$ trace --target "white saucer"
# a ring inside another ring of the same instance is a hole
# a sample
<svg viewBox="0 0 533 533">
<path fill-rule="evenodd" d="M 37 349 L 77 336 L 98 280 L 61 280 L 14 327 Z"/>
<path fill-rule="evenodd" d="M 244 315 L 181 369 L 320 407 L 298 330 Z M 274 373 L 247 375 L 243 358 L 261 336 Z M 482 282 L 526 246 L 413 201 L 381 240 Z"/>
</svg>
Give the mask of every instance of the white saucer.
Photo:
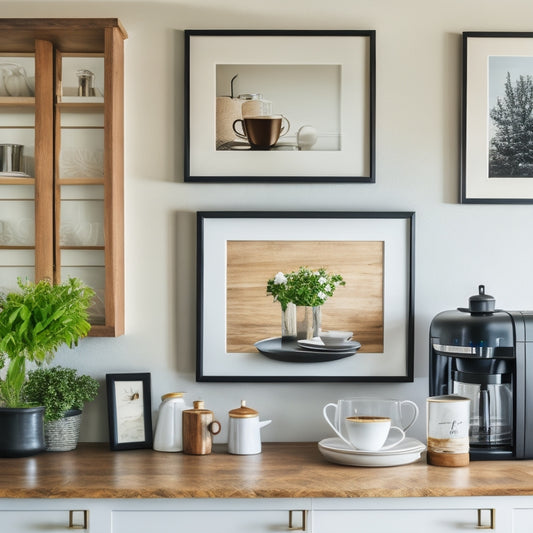
<svg viewBox="0 0 533 533">
<path fill-rule="evenodd" d="M 304 348 L 309 349 L 323 351 L 349 351 L 359 349 L 362 345 L 357 341 L 350 341 L 344 342 L 340 344 L 329 345 L 325 345 L 319 337 L 314 338 L 305 340 L 297 340 L 298 345 Z"/>
<path fill-rule="evenodd" d="M 353 449 L 341 439 L 337 437 L 323 439 L 319 443 L 319 447 L 339 454 L 363 456 L 381 456 L 379 457 L 393 456 L 405 454 L 419 453 L 425 450 L 426 446 L 421 442 L 415 438 L 407 437 L 401 442 L 398 445 L 386 450 L 370 451 L 365 451 Z"/>
<path fill-rule="evenodd" d="M 368 467 L 387 467 L 398 466 L 412 463 L 418 461 L 421 456 L 421 452 L 405 453 L 401 454 L 384 456 L 376 455 L 356 455 L 344 454 L 320 447 L 319 444 L 319 450 L 326 460 L 332 463 L 349 466 Z"/>
</svg>

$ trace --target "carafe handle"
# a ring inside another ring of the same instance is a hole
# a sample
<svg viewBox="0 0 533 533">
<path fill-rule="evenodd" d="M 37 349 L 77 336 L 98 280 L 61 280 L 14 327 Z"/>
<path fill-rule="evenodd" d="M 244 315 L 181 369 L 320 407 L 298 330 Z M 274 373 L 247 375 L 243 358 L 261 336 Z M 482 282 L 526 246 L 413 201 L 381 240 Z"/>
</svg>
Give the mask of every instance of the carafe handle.
<svg viewBox="0 0 533 533">
<path fill-rule="evenodd" d="M 402 414 L 402 409 L 404 404 L 409 406 L 411 407 L 413 411 L 412 413 L 412 417 L 408 424 L 403 427 L 403 431 L 405 432 L 406 431 L 414 424 L 418 417 L 419 413 L 419 409 L 416 403 L 410 400 L 404 400 L 400 402 L 400 414 Z"/>
<path fill-rule="evenodd" d="M 339 438 L 340 438 L 353 449 L 355 449 L 354 445 L 341 434 L 334 425 L 329 418 L 327 413 L 328 407 L 334 407 L 336 413 L 337 407 L 338 409 L 337 404 L 333 403 L 329 403 L 324 406 L 323 411 L 323 415 L 326 421 L 336 434 Z"/>
</svg>

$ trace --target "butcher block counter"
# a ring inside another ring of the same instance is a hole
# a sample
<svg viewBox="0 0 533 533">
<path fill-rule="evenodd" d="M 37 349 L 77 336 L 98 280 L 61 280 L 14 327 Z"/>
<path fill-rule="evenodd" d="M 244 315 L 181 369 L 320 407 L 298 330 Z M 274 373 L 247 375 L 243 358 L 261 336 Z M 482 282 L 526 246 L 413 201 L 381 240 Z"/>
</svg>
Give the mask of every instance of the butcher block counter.
<svg viewBox="0 0 533 533">
<path fill-rule="evenodd" d="M 216 446 L 212 455 L 195 456 L 178 453 L 162 453 L 147 449 L 111 452 L 106 444 L 80 444 L 76 450 L 69 452 L 49 452 L 26 458 L 0 459 L 0 498 L 106 498 L 230 498 L 402 498 L 460 496 L 518 496 L 533 495 L 533 461 L 511 461 L 471 462 L 469 466 L 457 468 L 427 466 L 424 455 L 420 461 L 408 465 L 380 468 L 368 468 L 336 465 L 328 462 L 321 456 L 316 443 L 264 443 L 262 454 L 246 456 L 229 455 L 224 446 Z"/>
</svg>

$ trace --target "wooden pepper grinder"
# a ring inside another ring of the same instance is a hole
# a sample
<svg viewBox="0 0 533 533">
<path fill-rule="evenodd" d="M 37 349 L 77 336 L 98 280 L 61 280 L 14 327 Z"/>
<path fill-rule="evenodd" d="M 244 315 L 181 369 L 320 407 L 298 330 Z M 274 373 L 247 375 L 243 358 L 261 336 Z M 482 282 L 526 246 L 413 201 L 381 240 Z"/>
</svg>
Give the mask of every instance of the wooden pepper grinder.
<svg viewBox="0 0 533 533">
<path fill-rule="evenodd" d="M 182 411 L 183 449 L 184 454 L 203 455 L 211 454 L 212 449 L 212 435 L 218 434 L 221 430 L 221 425 L 216 419 L 215 421 L 213 411 L 204 408 L 204 401 L 193 401 L 193 409 L 187 409 Z"/>
</svg>

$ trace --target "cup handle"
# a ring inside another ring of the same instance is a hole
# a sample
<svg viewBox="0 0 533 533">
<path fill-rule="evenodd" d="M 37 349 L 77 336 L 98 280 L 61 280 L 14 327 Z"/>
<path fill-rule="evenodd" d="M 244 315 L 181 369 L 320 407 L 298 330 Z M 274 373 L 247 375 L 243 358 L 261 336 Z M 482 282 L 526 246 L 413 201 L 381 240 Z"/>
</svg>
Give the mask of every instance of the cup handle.
<svg viewBox="0 0 533 533">
<path fill-rule="evenodd" d="M 334 407 L 336 411 L 338 406 L 334 403 L 329 403 L 323 407 L 323 415 L 326 421 L 333 430 L 337 435 L 339 437 L 347 444 L 352 448 L 355 449 L 354 445 L 341 434 L 336 428 L 329 418 L 327 412 L 328 407 Z"/>
<path fill-rule="evenodd" d="M 400 402 L 400 408 L 401 410 L 404 404 L 408 405 L 413 409 L 412 418 L 408 424 L 402 430 L 406 431 L 414 424 L 418 417 L 419 413 L 419 409 L 416 403 L 410 400 L 405 400 Z"/>
<path fill-rule="evenodd" d="M 238 119 L 234 121 L 232 125 L 232 128 L 235 134 L 240 138 L 247 139 L 247 137 L 245 134 L 244 122 L 242 119 Z M 240 122 L 243 133 L 238 132 L 236 128 L 236 124 Z"/>
<path fill-rule="evenodd" d="M 290 128 L 290 123 L 288 119 L 283 115 L 281 115 L 282 119 L 282 124 L 280 136 L 281 137 L 287 134 Z M 284 132 L 283 120 L 285 120 L 286 124 L 286 128 Z"/>
<path fill-rule="evenodd" d="M 208 426 L 207 428 L 209 432 L 213 435 L 217 435 L 221 430 L 221 425 L 219 421 L 215 420 L 213 420 Z"/>
<path fill-rule="evenodd" d="M 400 435 L 400 439 L 392 444 L 390 444 L 379 449 L 379 451 L 386 450 L 392 448 L 396 446 L 404 440 L 406 435 L 405 434 L 404 430 L 403 430 L 399 427 L 395 426 L 391 426 L 390 431 L 395 430 L 399 432 L 401 436 Z"/>
</svg>

